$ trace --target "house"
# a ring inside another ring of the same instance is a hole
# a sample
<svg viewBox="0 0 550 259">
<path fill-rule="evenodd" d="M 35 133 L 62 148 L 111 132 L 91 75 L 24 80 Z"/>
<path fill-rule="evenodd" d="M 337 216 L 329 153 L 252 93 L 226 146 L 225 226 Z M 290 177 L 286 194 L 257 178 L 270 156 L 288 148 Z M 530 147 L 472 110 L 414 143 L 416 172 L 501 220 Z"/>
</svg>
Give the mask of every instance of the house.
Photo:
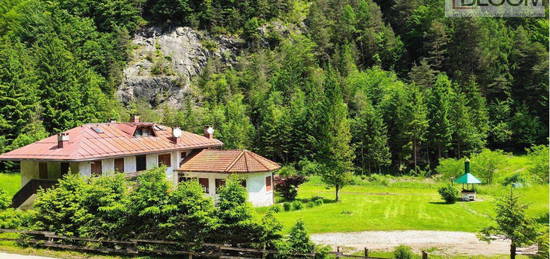
<svg viewBox="0 0 550 259">
<path fill-rule="evenodd" d="M 0 160 L 20 161 L 21 183 L 22 188 L 14 195 L 12 206 L 25 208 L 31 206 L 38 188 L 50 188 L 64 175 L 70 172 L 77 173 L 85 177 L 93 177 L 120 172 L 134 178 L 141 171 L 166 165 L 166 178 L 175 184 L 196 177 L 207 194 L 215 198 L 217 188 L 223 185 L 230 175 L 239 174 L 249 194 L 249 200 L 255 206 L 268 206 L 273 204 L 273 184 L 272 175 L 280 166 L 276 163 L 247 150 L 219 150 L 224 144 L 213 137 L 214 129 L 206 126 L 203 136 L 153 123 L 139 121 L 139 116 L 134 116 L 131 122 L 118 123 L 113 121 L 108 123 L 89 123 L 0 155 Z"/>
</svg>

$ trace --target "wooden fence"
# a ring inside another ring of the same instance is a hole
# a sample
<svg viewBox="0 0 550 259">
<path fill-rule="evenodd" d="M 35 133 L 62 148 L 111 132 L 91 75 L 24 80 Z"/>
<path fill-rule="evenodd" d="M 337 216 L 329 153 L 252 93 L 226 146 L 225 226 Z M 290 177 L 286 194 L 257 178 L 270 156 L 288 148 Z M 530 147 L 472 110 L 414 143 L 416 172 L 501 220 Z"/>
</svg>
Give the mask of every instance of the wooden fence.
<svg viewBox="0 0 550 259">
<path fill-rule="evenodd" d="M 173 256 L 186 255 L 190 258 L 196 257 L 207 258 L 233 259 L 266 258 L 277 256 L 287 258 L 317 258 L 321 255 L 315 253 L 299 254 L 281 254 L 279 251 L 273 250 L 250 248 L 246 248 L 224 244 L 220 244 L 204 243 L 200 244 L 199 249 L 190 249 L 182 250 L 182 247 L 196 247 L 197 244 L 191 243 L 184 243 L 175 241 L 155 240 L 148 240 L 132 239 L 127 241 L 111 240 L 100 240 L 87 238 L 60 236 L 52 232 L 42 231 L 31 231 L 8 229 L 0 229 L 0 233 L 16 233 L 21 234 L 18 238 L 8 237 L 0 237 L 0 240 L 11 241 L 16 241 L 40 247 L 110 254 L 139 255 L 168 255 Z M 352 255 L 344 254 L 338 246 L 336 250 L 328 253 L 338 258 L 386 259 L 386 258 L 370 257 L 368 249 L 364 248 L 364 255 Z M 428 255 L 423 250 L 422 258 L 427 259 Z"/>
</svg>

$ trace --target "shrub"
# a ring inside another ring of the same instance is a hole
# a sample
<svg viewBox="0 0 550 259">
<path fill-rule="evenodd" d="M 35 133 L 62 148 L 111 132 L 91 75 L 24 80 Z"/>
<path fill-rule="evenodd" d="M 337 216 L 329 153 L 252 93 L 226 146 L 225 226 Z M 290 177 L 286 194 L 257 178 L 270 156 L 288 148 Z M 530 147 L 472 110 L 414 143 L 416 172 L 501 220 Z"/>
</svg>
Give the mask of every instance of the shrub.
<svg viewBox="0 0 550 259">
<path fill-rule="evenodd" d="M 313 201 L 309 201 L 311 202 L 306 203 L 306 207 L 311 208 L 316 206 L 315 202 Z"/>
<path fill-rule="evenodd" d="M 322 199 L 318 199 L 313 201 L 317 206 L 323 205 L 324 204 L 324 200 Z"/>
<path fill-rule="evenodd" d="M 279 205 L 274 205 L 274 206 L 270 208 L 270 212 L 271 211 L 274 213 L 278 213 L 282 211 L 281 206 Z"/>
<path fill-rule="evenodd" d="M 290 211 L 292 208 L 292 204 L 290 202 L 287 202 L 283 203 L 284 212 L 285 211 Z"/>
<path fill-rule="evenodd" d="M 284 166 L 279 172 L 279 174 L 283 179 L 277 183 L 275 187 L 278 192 L 280 192 L 283 197 L 287 200 L 294 200 L 298 193 L 298 187 L 306 181 L 305 177 L 297 174 L 296 169 L 292 166 Z"/>
<path fill-rule="evenodd" d="M 540 145 L 538 146 L 534 146 L 527 150 L 529 159 L 530 159 L 531 165 L 527 171 L 540 183 L 548 183 L 549 179 L 549 159 L 548 161 L 549 154 L 549 150 L 548 146 L 544 145 Z"/>
<path fill-rule="evenodd" d="M 411 248 L 407 246 L 401 245 L 395 248 L 393 253 L 395 259 L 411 259 L 414 257 L 414 253 L 413 253 Z"/>
<path fill-rule="evenodd" d="M 515 186 L 520 185 L 520 186 L 526 184 L 526 179 L 524 179 L 522 175 L 518 173 L 516 173 L 503 179 L 502 184 L 502 185 L 506 186 L 511 185 Z"/>
<path fill-rule="evenodd" d="M 9 197 L 5 191 L 4 190 L 0 188 L 0 210 L 3 210 L 9 207 L 11 203 L 11 201 Z"/>
<path fill-rule="evenodd" d="M 488 149 L 484 149 L 481 153 L 475 154 L 470 158 L 472 175 L 473 174 L 478 177 L 483 183 L 493 183 L 496 171 L 499 169 L 505 168 L 508 164 L 508 156 L 510 155 L 500 150 L 492 151 Z M 440 159 L 439 164 L 436 168 L 437 172 L 443 175 L 444 180 L 454 179 L 464 173 L 464 159 L 458 159 L 446 158 L 444 159 Z"/>
<path fill-rule="evenodd" d="M 380 174 L 371 174 L 367 179 L 369 182 L 376 183 L 386 186 L 387 186 L 390 184 L 391 176 L 384 175 Z"/>
<path fill-rule="evenodd" d="M 439 194 L 441 195 L 442 199 L 446 201 L 446 203 L 451 204 L 455 203 L 458 199 L 459 197 L 459 191 L 453 186 L 449 184 L 449 185 L 442 187 L 438 190 Z"/>
<path fill-rule="evenodd" d="M 304 206 L 302 202 L 298 201 L 293 201 L 292 204 L 292 208 L 295 210 L 299 210 L 303 209 Z"/>
<path fill-rule="evenodd" d="M 30 210 L 26 211 L 10 208 L 0 212 L 0 229 L 18 229 L 29 228 L 32 223 L 33 213 L 34 211 Z"/>
</svg>

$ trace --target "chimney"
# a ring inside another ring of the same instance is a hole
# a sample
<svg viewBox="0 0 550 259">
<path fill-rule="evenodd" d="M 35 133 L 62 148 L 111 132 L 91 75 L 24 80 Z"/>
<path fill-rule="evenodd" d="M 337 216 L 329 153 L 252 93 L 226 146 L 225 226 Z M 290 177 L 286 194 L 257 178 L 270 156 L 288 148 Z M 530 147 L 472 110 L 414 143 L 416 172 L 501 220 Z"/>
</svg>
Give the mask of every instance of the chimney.
<svg viewBox="0 0 550 259">
<path fill-rule="evenodd" d="M 69 142 L 69 134 L 67 133 L 59 133 L 57 136 L 58 144 L 58 148 L 63 148 L 65 144 Z"/>
<path fill-rule="evenodd" d="M 213 139 L 214 129 L 212 126 L 205 126 L 204 129 L 204 136 L 210 139 Z"/>
<path fill-rule="evenodd" d="M 133 115 L 131 119 L 131 122 L 135 123 L 139 123 L 140 121 L 140 116 L 136 115 Z"/>
<path fill-rule="evenodd" d="M 174 142 L 174 144 L 179 144 L 181 140 L 182 131 L 181 130 L 179 127 L 177 127 L 172 130 L 172 138 Z"/>
</svg>

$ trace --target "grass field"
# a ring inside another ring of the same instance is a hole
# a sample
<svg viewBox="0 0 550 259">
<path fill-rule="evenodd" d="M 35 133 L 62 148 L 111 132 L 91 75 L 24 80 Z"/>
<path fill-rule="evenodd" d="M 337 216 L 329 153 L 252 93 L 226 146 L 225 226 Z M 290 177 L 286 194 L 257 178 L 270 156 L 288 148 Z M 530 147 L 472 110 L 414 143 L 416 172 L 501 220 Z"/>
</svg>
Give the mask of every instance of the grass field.
<svg viewBox="0 0 550 259">
<path fill-rule="evenodd" d="M 10 174 L 0 173 L 0 189 L 3 189 L 10 197 L 14 195 L 20 188 L 21 178 L 20 174 Z"/>
<path fill-rule="evenodd" d="M 341 191 L 341 201 L 336 203 L 330 201 L 334 199 L 334 190 L 325 188 L 316 178 L 300 187 L 298 199 L 305 200 L 315 196 L 321 196 L 328 202 L 322 205 L 295 211 L 285 211 L 275 214 L 287 231 L 299 219 L 303 220 L 311 233 L 335 232 L 347 232 L 373 230 L 439 230 L 476 232 L 491 223 L 491 218 L 494 214 L 495 197 L 507 191 L 504 187 L 496 185 L 479 187 L 478 201 L 472 202 L 458 202 L 454 204 L 444 204 L 436 190 L 441 185 L 437 183 L 407 181 L 391 183 L 387 186 L 378 184 L 371 184 L 348 186 Z M 542 218 L 548 214 L 548 185 L 536 185 L 516 190 L 529 205 L 528 215 Z M 265 213 L 266 208 L 258 209 L 259 213 Z"/>
</svg>

